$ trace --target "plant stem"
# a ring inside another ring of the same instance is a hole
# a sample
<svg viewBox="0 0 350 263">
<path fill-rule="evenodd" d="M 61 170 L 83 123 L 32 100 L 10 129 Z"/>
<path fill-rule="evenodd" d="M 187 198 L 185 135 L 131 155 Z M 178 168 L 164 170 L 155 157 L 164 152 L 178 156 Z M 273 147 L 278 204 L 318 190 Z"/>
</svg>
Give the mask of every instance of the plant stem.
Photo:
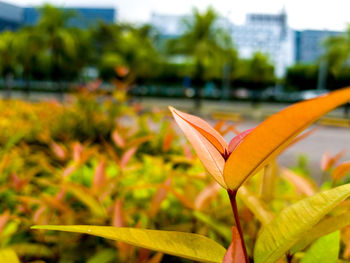
<svg viewBox="0 0 350 263">
<path fill-rule="evenodd" d="M 242 228 L 240 222 L 239 215 L 237 207 L 236 197 L 237 193 L 237 190 L 232 190 L 228 189 L 227 191 L 228 193 L 232 209 L 236 225 L 238 231 L 240 236 L 242 247 L 246 263 L 250 263 L 249 262 L 248 256 L 244 240 Z"/>
</svg>

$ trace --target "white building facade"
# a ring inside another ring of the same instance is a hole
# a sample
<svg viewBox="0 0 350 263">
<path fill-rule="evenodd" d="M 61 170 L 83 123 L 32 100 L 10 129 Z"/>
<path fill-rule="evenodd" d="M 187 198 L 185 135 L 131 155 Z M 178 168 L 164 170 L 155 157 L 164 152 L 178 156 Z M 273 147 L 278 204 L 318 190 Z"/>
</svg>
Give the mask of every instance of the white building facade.
<svg viewBox="0 0 350 263">
<path fill-rule="evenodd" d="M 235 25 L 227 19 L 222 17 L 216 21 L 217 27 L 225 27 L 232 36 L 234 44 L 241 58 L 251 58 L 255 52 L 260 52 L 267 55 L 275 67 L 275 72 L 278 77 L 282 77 L 285 73 L 287 68 L 295 63 L 295 41 L 294 32 L 287 24 L 287 14 L 283 11 L 279 14 L 248 14 L 244 25 Z M 183 21 L 186 16 L 157 14 L 153 13 L 151 19 L 151 23 L 160 33 L 165 38 L 175 38 L 180 36 L 185 30 Z"/>
<path fill-rule="evenodd" d="M 284 75 L 287 68 L 295 63 L 295 42 L 294 31 L 288 27 L 287 20 L 287 16 L 284 11 L 280 14 L 249 14 L 247 15 L 245 24 L 241 25 L 232 25 L 232 31 L 231 31 L 234 43 L 239 53 L 242 58 L 251 58 L 255 52 L 260 52 L 267 55 L 272 63 L 275 65 L 275 72 L 278 77 L 282 77 Z"/>
</svg>

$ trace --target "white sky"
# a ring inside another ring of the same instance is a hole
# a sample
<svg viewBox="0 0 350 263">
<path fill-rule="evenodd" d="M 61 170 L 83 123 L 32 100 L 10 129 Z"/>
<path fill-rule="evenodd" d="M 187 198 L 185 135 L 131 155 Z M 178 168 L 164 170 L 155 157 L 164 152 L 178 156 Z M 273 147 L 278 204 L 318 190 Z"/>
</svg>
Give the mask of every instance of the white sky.
<svg viewBox="0 0 350 263">
<path fill-rule="evenodd" d="M 350 22 L 350 0 L 230 0 L 139 0 L 101 0 L 97 1 L 87 0 L 1 0 L 14 4 L 23 6 L 34 5 L 39 5 L 46 2 L 61 6 L 105 7 L 114 7 L 118 9 L 118 20 L 132 22 L 148 22 L 152 12 L 167 14 L 183 14 L 190 13 L 194 6 L 202 10 L 211 5 L 222 15 L 228 17 L 235 23 L 243 23 L 246 13 L 254 12 L 259 13 L 278 13 L 284 6 L 288 15 L 288 22 L 291 27 L 295 29 L 317 29 L 344 30 Z"/>
</svg>

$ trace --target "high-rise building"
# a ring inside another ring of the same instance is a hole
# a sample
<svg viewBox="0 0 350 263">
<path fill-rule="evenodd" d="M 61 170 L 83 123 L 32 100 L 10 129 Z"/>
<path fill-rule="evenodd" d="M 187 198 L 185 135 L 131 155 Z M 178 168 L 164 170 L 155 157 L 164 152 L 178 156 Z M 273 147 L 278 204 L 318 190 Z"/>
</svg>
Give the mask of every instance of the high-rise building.
<svg viewBox="0 0 350 263">
<path fill-rule="evenodd" d="M 301 31 L 295 31 L 295 43 L 296 47 L 295 52 L 295 56 L 296 62 L 301 63 L 313 63 L 317 61 L 321 57 L 325 50 L 323 46 L 324 42 L 328 37 L 335 36 L 342 34 L 343 32 L 323 30 L 305 30 Z"/>
<path fill-rule="evenodd" d="M 256 52 L 260 52 L 267 55 L 275 66 L 276 75 L 282 77 L 287 67 L 291 65 L 295 62 L 294 39 L 294 31 L 288 27 L 286 14 L 284 11 L 279 14 L 248 14 L 244 25 L 235 25 L 226 18 L 221 18 L 216 21 L 216 26 L 226 28 L 228 33 L 232 35 L 234 43 L 241 57 L 246 58 L 250 58 Z M 151 20 L 151 24 L 160 32 L 162 39 L 166 39 L 179 37 L 183 33 L 185 29 L 183 21 L 186 16 L 172 15 L 153 14 Z"/>
<path fill-rule="evenodd" d="M 69 25 L 81 28 L 86 28 L 90 26 L 94 25 L 100 21 L 106 23 L 110 24 L 115 22 L 116 17 L 116 13 L 115 9 L 111 8 L 82 8 L 76 7 L 78 8 L 61 8 L 66 12 L 72 12 L 73 16 L 69 21 Z M 40 16 L 40 11 L 36 8 L 31 7 L 27 7 L 23 9 L 23 16 L 22 25 L 32 25 L 36 24 L 39 20 Z"/>
<path fill-rule="evenodd" d="M 233 39 L 240 56 L 244 58 L 250 58 L 256 52 L 260 52 L 265 54 L 268 56 L 275 66 L 275 72 L 277 76 L 281 77 L 284 75 L 286 68 L 295 62 L 294 57 L 294 31 L 287 25 L 287 14 L 283 11 L 279 14 L 248 14 L 246 17 L 246 22 L 242 25 L 232 25 L 232 33 Z"/>
<path fill-rule="evenodd" d="M 0 31 L 7 30 L 15 30 L 21 27 L 27 25 L 33 25 L 38 22 L 40 17 L 40 13 L 38 9 L 34 7 L 26 7 L 24 8 L 19 6 L 13 5 L 0 1 Z M 94 25 L 100 21 L 106 23 L 114 23 L 117 18 L 117 14 L 115 8 L 79 8 L 81 7 L 74 8 L 71 7 L 67 8 L 62 8 L 62 10 L 67 11 L 71 11 L 76 14 L 70 19 L 69 24 L 76 27 L 85 28 Z"/>
<path fill-rule="evenodd" d="M 0 31 L 7 30 L 15 30 L 19 28 L 21 24 L 23 15 L 23 11 L 20 7 L 3 2 L 0 2 Z"/>
</svg>

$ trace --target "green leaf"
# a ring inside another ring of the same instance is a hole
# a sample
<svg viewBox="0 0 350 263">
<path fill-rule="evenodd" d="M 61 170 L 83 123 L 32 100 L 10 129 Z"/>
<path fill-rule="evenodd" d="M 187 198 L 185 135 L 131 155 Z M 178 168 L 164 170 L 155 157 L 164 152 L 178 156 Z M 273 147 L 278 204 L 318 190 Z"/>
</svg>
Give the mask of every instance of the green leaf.
<svg viewBox="0 0 350 263">
<path fill-rule="evenodd" d="M 255 263 L 264 263 L 275 262 L 298 241 L 305 236 L 305 232 L 309 230 L 314 226 L 339 203 L 350 195 L 350 184 L 346 184 L 304 199 L 286 208 L 274 219 L 268 224 L 263 227 L 257 239 L 254 251 L 254 255 Z"/>
<path fill-rule="evenodd" d="M 293 254 L 297 252 L 302 250 L 310 244 L 315 240 L 323 236 L 333 232 L 341 229 L 346 226 L 350 225 L 350 212 L 347 212 L 340 215 L 327 218 L 318 223 L 318 224 L 305 234 L 303 238 L 295 245 L 292 247 L 291 252 Z"/>
<path fill-rule="evenodd" d="M 123 228 L 100 226 L 85 226 L 81 225 L 71 226 L 48 226 L 33 226 L 32 229 L 39 229 L 54 230 L 88 234 L 123 242 L 148 249 L 157 251 L 193 260 L 204 262 L 214 262 L 221 263 L 225 254 L 226 249 L 214 241 L 204 236 L 196 234 L 182 232 L 153 230 L 130 228 Z"/>
<path fill-rule="evenodd" d="M 20 263 L 20 262 L 15 252 L 11 249 L 1 249 L 0 252 L 0 262 L 13 263 Z"/>
<path fill-rule="evenodd" d="M 330 234 L 322 237 L 315 242 L 305 254 L 300 263 L 315 263 L 313 262 L 322 263 L 336 263 L 338 259 L 339 250 L 340 246 L 340 233 L 341 232 L 337 231 L 335 232 Z"/>
<path fill-rule="evenodd" d="M 226 241 L 231 242 L 232 238 L 231 227 L 228 226 L 219 222 L 204 214 L 198 211 L 195 211 L 193 214 L 197 219 L 211 227 L 213 230 L 226 240 Z"/>
</svg>

